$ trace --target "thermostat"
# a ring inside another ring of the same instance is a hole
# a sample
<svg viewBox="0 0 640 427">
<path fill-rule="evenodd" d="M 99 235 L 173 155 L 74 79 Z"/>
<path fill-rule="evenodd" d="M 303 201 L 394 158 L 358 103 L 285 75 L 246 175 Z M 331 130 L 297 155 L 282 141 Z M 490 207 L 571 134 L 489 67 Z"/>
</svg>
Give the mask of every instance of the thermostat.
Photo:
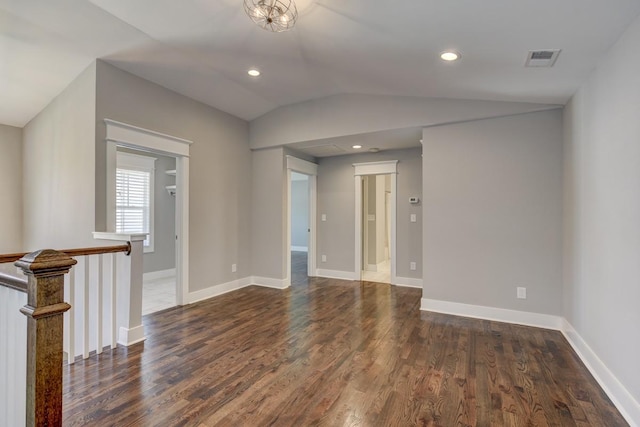
<svg viewBox="0 0 640 427">
<path fill-rule="evenodd" d="M 412 204 L 418 204 L 419 202 L 419 198 L 417 197 L 410 197 L 409 202 Z"/>
</svg>

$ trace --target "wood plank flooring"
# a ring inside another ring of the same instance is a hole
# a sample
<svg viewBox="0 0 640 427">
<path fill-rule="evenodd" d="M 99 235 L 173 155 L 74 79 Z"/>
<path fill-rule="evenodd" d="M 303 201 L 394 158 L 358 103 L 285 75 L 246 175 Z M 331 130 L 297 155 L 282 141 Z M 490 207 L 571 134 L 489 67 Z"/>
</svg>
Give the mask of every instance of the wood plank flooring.
<svg viewBox="0 0 640 427">
<path fill-rule="evenodd" d="M 143 343 L 109 352 L 64 368 L 64 425 L 69 426 L 380 426 L 623 426 L 627 425 L 559 332 L 418 311 L 422 291 L 376 283 L 307 278 L 299 256 L 294 261 L 293 287 L 285 291 L 253 286 L 186 307 L 178 307 L 144 317 L 148 339 Z"/>
</svg>

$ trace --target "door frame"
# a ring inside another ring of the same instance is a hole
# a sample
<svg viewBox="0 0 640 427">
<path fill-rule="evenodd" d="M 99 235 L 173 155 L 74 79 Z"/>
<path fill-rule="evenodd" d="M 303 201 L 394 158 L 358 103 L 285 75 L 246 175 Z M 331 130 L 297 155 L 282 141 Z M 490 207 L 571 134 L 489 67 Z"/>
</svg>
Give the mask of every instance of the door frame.
<svg viewBox="0 0 640 427">
<path fill-rule="evenodd" d="M 287 204 L 286 225 L 285 254 L 286 263 L 285 286 L 291 286 L 291 213 L 292 172 L 303 174 L 308 176 L 309 192 L 309 225 L 307 271 L 308 276 L 316 276 L 316 221 L 317 199 L 317 164 L 286 154 L 287 182 Z"/>
<path fill-rule="evenodd" d="M 354 163 L 355 207 L 355 259 L 354 268 L 356 280 L 362 280 L 362 255 L 363 257 L 362 243 L 363 211 L 362 176 L 367 175 L 391 175 L 390 216 L 391 229 L 390 254 L 390 281 L 393 286 L 397 283 L 396 266 L 396 232 L 397 220 L 396 216 L 397 206 L 397 166 L 398 160 L 390 160 L 388 161 L 362 163 Z"/>
<path fill-rule="evenodd" d="M 140 150 L 176 158 L 176 210 L 175 221 L 176 243 L 176 305 L 189 304 L 189 169 L 190 163 L 189 154 L 192 141 L 109 119 L 104 119 L 106 126 L 106 161 L 107 231 L 115 232 L 116 191 L 115 186 L 116 162 L 116 151 L 118 146 Z"/>
</svg>

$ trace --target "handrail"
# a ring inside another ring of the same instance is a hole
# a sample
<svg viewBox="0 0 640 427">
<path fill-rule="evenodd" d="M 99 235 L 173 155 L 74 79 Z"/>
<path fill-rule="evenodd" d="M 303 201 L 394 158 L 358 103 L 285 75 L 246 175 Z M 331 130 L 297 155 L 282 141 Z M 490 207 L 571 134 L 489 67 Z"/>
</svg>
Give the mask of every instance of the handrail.
<svg viewBox="0 0 640 427">
<path fill-rule="evenodd" d="M 71 257 L 83 256 L 101 254 L 125 252 L 128 256 L 131 251 L 131 244 L 128 242 L 127 244 L 114 246 L 73 249 L 62 250 L 58 251 L 63 253 Z M 19 260 L 29 253 L 16 253 L 12 254 L 0 254 L 0 264 L 14 262 Z"/>
<path fill-rule="evenodd" d="M 2 285 L 25 293 L 27 292 L 28 281 L 0 272 L 0 285 Z"/>
</svg>

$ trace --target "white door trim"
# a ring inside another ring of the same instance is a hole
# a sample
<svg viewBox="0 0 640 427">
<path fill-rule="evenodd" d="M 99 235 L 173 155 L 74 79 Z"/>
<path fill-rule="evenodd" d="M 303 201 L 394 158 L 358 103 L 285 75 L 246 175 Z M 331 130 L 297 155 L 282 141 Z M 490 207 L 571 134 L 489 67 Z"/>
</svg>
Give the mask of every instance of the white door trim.
<svg viewBox="0 0 640 427">
<path fill-rule="evenodd" d="M 391 174 L 391 189 L 390 202 L 391 230 L 390 255 L 391 265 L 390 278 L 391 284 L 397 284 L 396 265 L 396 228 L 397 222 L 396 218 L 397 202 L 397 166 L 398 160 L 392 160 L 379 162 L 359 163 L 353 164 L 354 168 L 355 202 L 355 260 L 354 269 L 357 280 L 361 280 L 362 262 L 362 188 L 362 175 L 372 175 Z"/>
<path fill-rule="evenodd" d="M 189 302 L 187 298 L 189 287 L 189 154 L 192 141 L 168 135 L 109 119 L 104 119 L 107 130 L 106 134 L 107 152 L 106 156 L 107 172 L 107 231 L 115 233 L 115 188 L 116 146 L 122 146 L 135 149 L 141 149 L 154 153 L 172 156 L 176 158 L 176 215 L 175 219 L 176 241 L 176 305 L 183 305 Z"/>
<path fill-rule="evenodd" d="M 285 249 L 286 269 L 285 278 L 286 286 L 291 286 L 291 200 L 292 184 L 291 173 L 295 172 L 307 175 L 309 179 L 309 220 L 308 259 L 307 265 L 308 267 L 308 276 L 314 276 L 316 269 L 316 220 L 317 198 L 317 164 L 300 159 L 287 154 L 287 202 L 286 229 L 286 244 Z"/>
</svg>

